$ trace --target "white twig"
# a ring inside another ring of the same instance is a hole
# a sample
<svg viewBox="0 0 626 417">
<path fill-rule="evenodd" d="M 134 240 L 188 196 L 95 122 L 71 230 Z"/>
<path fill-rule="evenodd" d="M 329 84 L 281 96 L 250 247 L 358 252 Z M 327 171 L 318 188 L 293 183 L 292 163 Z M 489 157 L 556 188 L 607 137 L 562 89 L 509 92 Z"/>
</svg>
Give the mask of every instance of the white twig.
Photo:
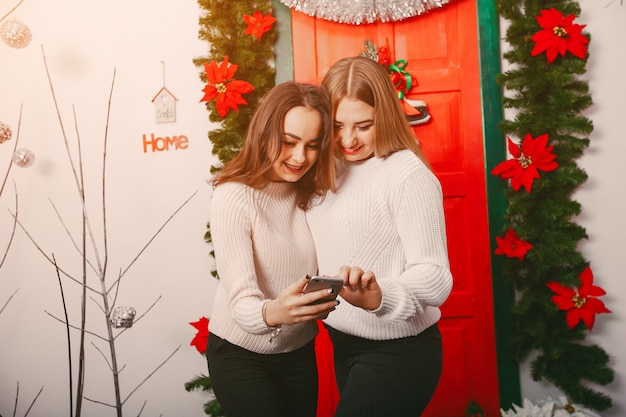
<svg viewBox="0 0 626 417">
<path fill-rule="evenodd" d="M 134 320 L 134 324 L 135 324 L 145 316 L 156 304 L 161 298 L 163 296 L 159 296 L 153 303 L 143 314 L 139 316 Z M 125 328 L 121 330 L 115 337 L 116 338 L 118 337 L 125 332 L 128 328 Z"/>
<path fill-rule="evenodd" d="M 17 217 L 19 212 L 18 201 L 17 186 L 16 188 L 15 182 L 13 182 L 15 194 L 15 216 L 13 220 L 13 223 L 10 236 L 5 249 L 4 254 L 0 263 L 0 267 L 1 269 L 7 257 L 10 248 L 14 239 L 17 226 Z"/>
<path fill-rule="evenodd" d="M 85 259 L 86 263 L 91 267 L 93 272 L 97 274 L 98 272 L 92 264 L 87 258 L 86 255 L 81 250 L 75 240 L 72 236 L 67 226 L 59 212 L 56 206 L 51 198 L 48 199 L 55 212 L 59 221 L 63 227 L 68 237 L 80 256 Z"/>
<path fill-rule="evenodd" d="M 135 257 L 129 264 L 121 273 L 119 277 L 107 291 L 108 294 L 114 286 L 117 285 L 118 281 L 122 279 L 123 276 L 137 260 L 141 255 L 160 233 L 164 228 L 175 216 L 197 193 L 198 191 L 196 190 L 177 208 L 159 228 L 143 247 Z"/>
<path fill-rule="evenodd" d="M 10 15 L 13 11 L 14 11 L 22 4 L 24 0 L 20 0 L 18 4 L 15 6 L 1 18 L 0 17 L 0 22 Z"/>
<path fill-rule="evenodd" d="M 180 349 L 181 345 L 180 345 L 159 365 L 141 382 L 134 388 L 122 402 L 122 406 L 144 383 L 153 375 L 167 362 L 171 359 L 176 352 Z"/>
<path fill-rule="evenodd" d="M 27 417 L 30 411 L 40 395 L 44 388 L 43 386 L 42 386 L 35 397 L 31 403 L 29 407 L 24 415 L 24 417 Z"/>
<path fill-rule="evenodd" d="M 18 291 L 20 289 L 16 289 L 7 300 L 4 304 L 0 310 L 0 314 L 2 313 L 8 304 L 14 296 Z"/>
<path fill-rule="evenodd" d="M 40 247 L 32 236 L 28 231 L 21 223 L 17 218 L 17 215 L 11 212 L 10 212 L 12 216 L 16 219 L 17 223 L 34 245 L 37 249 L 50 263 L 54 265 L 55 263 L 47 253 Z M 100 294 L 100 292 L 92 288 L 81 281 L 77 279 L 72 276 L 62 268 L 58 267 L 59 271 L 65 276 L 69 279 L 75 282 L 91 291 L 95 293 Z"/>
<path fill-rule="evenodd" d="M 46 310 L 43 311 L 51 317 L 69 327 L 91 335 L 100 339 L 104 341 L 108 341 L 108 339 L 96 333 L 81 328 L 68 323 L 62 319 L 59 318 L 54 315 Z"/>
</svg>

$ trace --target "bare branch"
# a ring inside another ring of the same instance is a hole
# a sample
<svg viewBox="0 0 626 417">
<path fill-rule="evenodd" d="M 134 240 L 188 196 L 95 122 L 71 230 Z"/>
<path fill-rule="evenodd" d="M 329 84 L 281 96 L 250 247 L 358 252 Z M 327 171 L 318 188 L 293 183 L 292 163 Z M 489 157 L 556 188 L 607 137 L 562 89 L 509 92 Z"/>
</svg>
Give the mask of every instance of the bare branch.
<svg viewBox="0 0 626 417">
<path fill-rule="evenodd" d="M 134 388 L 122 402 L 122 406 L 144 383 L 153 375 L 166 363 L 171 359 L 176 352 L 180 349 L 181 345 L 180 345 L 159 365 L 140 383 Z"/>
<path fill-rule="evenodd" d="M 61 296 L 65 320 L 66 326 L 66 333 L 68 354 L 69 374 L 69 392 L 70 416 L 74 415 L 73 414 L 73 381 L 72 360 L 71 339 L 69 323 L 69 319 L 67 311 L 67 307 L 61 278 L 58 268 L 56 268 L 57 275 Z M 56 260 L 53 253 L 52 256 L 56 267 Z"/>
<path fill-rule="evenodd" d="M 112 372 L 113 370 L 113 368 L 111 364 L 106 356 L 103 352 L 95 343 L 91 342 L 92 346 L 99 352 L 107 364 L 107 365 Z"/>
<path fill-rule="evenodd" d="M 137 417 L 140 417 L 147 403 L 147 401 L 146 399 L 142 405 L 141 409 L 140 409 L 138 414 Z"/>
<path fill-rule="evenodd" d="M 29 407 L 24 415 L 24 417 L 28 417 L 27 416 L 35 403 L 40 395 L 44 388 L 43 385 L 31 403 Z"/>
<path fill-rule="evenodd" d="M 18 291 L 20 289 L 16 289 L 7 300 L 0 310 L 0 314 L 2 313 L 8 304 L 14 296 Z"/>
<path fill-rule="evenodd" d="M 18 206 L 18 197 L 17 188 L 15 183 L 13 180 L 15 199 L 15 216 L 13 222 L 12 230 L 2 259 L 0 262 L 0 269 L 5 261 L 14 238 L 17 224 Z M 18 121 L 18 126 L 14 145 L 12 155 L 16 152 L 19 140 L 20 135 L 22 115 L 23 103 L 20 105 L 20 109 Z M 9 177 L 10 172 L 13 164 L 13 161 L 11 157 L 8 165 L 7 170 L 0 189 L 0 196 L 2 196 L 6 183 Z"/>
<path fill-rule="evenodd" d="M 162 295 L 159 295 L 159 296 L 144 313 L 136 318 L 134 321 L 134 323 L 136 323 L 140 321 L 155 305 L 159 302 L 162 297 Z"/>
<path fill-rule="evenodd" d="M 73 325 L 57 317 L 51 313 L 46 310 L 44 310 L 45 313 L 56 320 L 68 326 L 73 329 L 89 334 L 100 339 L 104 341 L 108 341 L 108 339 L 95 333 L 79 327 Z"/>
<path fill-rule="evenodd" d="M 149 312 L 156 304 L 162 298 L 161 294 L 146 311 L 141 315 L 137 317 L 134 321 L 135 324 Z M 123 328 L 115 337 L 115 339 L 125 332 L 128 328 Z"/>
<path fill-rule="evenodd" d="M 51 198 L 48 199 L 55 212 L 59 221 L 63 227 L 72 244 L 75 248 L 80 256 L 85 259 L 86 263 L 90 266 L 95 274 L 98 274 L 98 272 L 91 262 L 87 259 L 86 255 L 78 246 L 75 240 L 72 236 L 67 226 L 59 212 L 56 206 Z"/>
<path fill-rule="evenodd" d="M 121 280 L 120 280 L 122 275 L 121 271 L 121 267 L 120 270 L 118 274 L 118 277 L 114 284 L 115 289 L 115 293 L 113 298 L 112 303 L 114 306 L 116 303 L 119 292 L 119 289 Z M 107 290 L 107 297 L 110 291 L 111 291 L 112 287 Z"/>
<path fill-rule="evenodd" d="M 20 106 L 20 111 L 18 121 L 18 127 L 17 129 L 15 142 L 12 154 L 13 155 L 17 149 L 18 144 L 19 140 L 21 124 L 22 114 L 23 102 Z M 13 162 L 12 158 L 11 158 L 1 187 L 0 188 L 0 196 L 1 196 L 5 186 L 10 173 Z"/>
<path fill-rule="evenodd" d="M 92 243 L 92 248 L 96 255 L 96 261 L 98 265 L 99 276 L 103 278 L 104 276 L 102 272 L 103 268 L 100 264 L 100 258 L 97 252 L 97 245 L 92 231 L 87 213 L 82 186 L 74 161 L 72 157 L 67 136 L 54 90 L 54 88 L 48 67 L 43 45 L 41 46 L 44 65 L 57 115 L 62 133 L 64 143 L 69 162 L 72 170 L 77 190 L 80 198 L 83 214 L 83 218 L 86 224 Z"/>
<path fill-rule="evenodd" d="M 10 236 L 3 256 L 0 262 L 0 269 L 5 261 L 12 243 L 15 236 L 15 232 L 17 227 L 18 205 L 18 197 L 17 188 L 14 181 L 13 183 L 15 194 L 15 216 L 13 220 L 13 223 Z"/>
<path fill-rule="evenodd" d="M 24 0 L 20 0 L 18 4 L 15 6 L 1 18 L 0 17 L 0 22 L 10 15 L 13 11 L 14 11 L 22 4 Z"/>
<path fill-rule="evenodd" d="M 117 408 L 117 405 L 115 405 L 92 399 L 87 397 L 84 397 L 84 399 L 93 403 L 94 403 L 106 406 L 113 408 Z"/>
<path fill-rule="evenodd" d="M 137 260 L 141 255 L 160 233 L 164 228 L 175 216 L 197 193 L 198 191 L 196 190 L 177 208 L 159 228 L 156 232 L 148 241 L 136 256 L 122 272 L 119 278 L 115 281 L 113 285 L 116 285 L 117 283 L 130 268 Z M 107 293 L 110 292 L 112 287 L 108 288 Z"/>
<path fill-rule="evenodd" d="M 107 112 L 103 145 L 102 181 L 102 212 L 104 249 L 105 253 L 104 257 L 105 271 L 108 259 L 108 245 L 107 224 L 106 205 L 103 203 L 106 202 L 106 162 L 108 139 L 108 132 L 111 110 L 112 98 L 114 89 L 115 81 L 116 69 L 114 68 L 113 74 L 107 107 Z"/>
<path fill-rule="evenodd" d="M 32 236 L 17 218 L 17 215 L 11 212 L 10 212 L 12 216 L 16 219 L 17 223 L 34 245 L 37 249 L 49 262 L 57 267 L 51 257 L 46 253 L 43 250 L 38 244 Z M 64 276 L 95 293 L 99 294 L 100 292 L 94 289 L 77 279 L 73 277 L 67 272 L 58 266 L 58 269 Z"/>
<path fill-rule="evenodd" d="M 98 307 L 106 316 L 107 312 L 104 309 L 98 302 L 95 298 L 91 297 L 90 298 Z"/>
<path fill-rule="evenodd" d="M 13 413 L 13 417 L 17 416 L 16 415 L 17 408 L 19 396 L 19 380 L 17 383 L 16 393 L 14 409 Z"/>
</svg>

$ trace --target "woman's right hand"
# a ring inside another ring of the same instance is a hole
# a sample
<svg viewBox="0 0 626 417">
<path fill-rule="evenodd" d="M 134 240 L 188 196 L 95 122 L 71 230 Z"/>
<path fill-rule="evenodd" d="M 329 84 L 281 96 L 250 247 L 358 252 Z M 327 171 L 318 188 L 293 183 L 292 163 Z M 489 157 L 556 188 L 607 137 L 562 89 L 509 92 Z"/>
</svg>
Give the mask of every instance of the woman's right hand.
<svg viewBox="0 0 626 417">
<path fill-rule="evenodd" d="M 265 321 L 268 327 L 276 327 L 282 325 L 295 324 L 326 317 L 335 307 L 338 302 L 332 301 L 316 304 L 311 303 L 328 296 L 328 290 L 324 289 L 318 291 L 307 293 L 303 292 L 308 280 L 307 278 L 302 278 L 282 291 L 276 299 L 268 301 L 265 307 Z"/>
<path fill-rule="evenodd" d="M 382 291 L 376 279 L 375 274 L 371 271 L 364 271 L 358 267 L 341 266 L 337 276 L 343 279 L 344 285 L 340 293 L 343 299 L 349 303 L 357 307 L 372 311 L 380 307 L 382 300 Z"/>
</svg>

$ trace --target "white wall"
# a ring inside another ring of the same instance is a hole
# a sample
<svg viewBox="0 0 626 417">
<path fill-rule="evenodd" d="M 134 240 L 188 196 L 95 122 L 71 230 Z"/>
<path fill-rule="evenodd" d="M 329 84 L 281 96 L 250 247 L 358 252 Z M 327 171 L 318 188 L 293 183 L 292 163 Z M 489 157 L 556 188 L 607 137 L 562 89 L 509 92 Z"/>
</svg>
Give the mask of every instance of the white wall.
<svg viewBox="0 0 626 417">
<path fill-rule="evenodd" d="M 180 345 L 179 351 L 131 397 L 125 407 L 125 415 L 137 415 L 144 401 L 148 400 L 142 415 L 184 416 L 201 415 L 205 394 L 184 392 L 183 383 L 207 369 L 204 358 L 188 345 L 195 331 L 187 323 L 209 313 L 215 280 L 208 275 L 212 264 L 202 237 L 207 218 L 209 167 L 214 161 L 206 134 L 210 127 L 204 105 L 199 102 L 203 86 L 190 59 L 206 53 L 208 45 L 197 39 L 199 10 L 195 0 L 111 0 L 26 0 L 12 16 L 27 24 L 34 34 L 30 46 L 15 50 L 0 42 L 0 121 L 14 127 L 14 140 L 0 145 L 0 178 L 4 177 L 16 137 L 20 106 L 24 104 L 19 146 L 33 150 L 37 159 L 31 168 L 12 167 L 9 185 L 0 198 L 0 258 L 10 234 L 11 220 L 8 209 L 14 210 L 13 180 L 19 193 L 19 219 L 43 250 L 74 273 L 80 272 L 80 257 L 69 242 L 49 200 L 53 201 L 75 237 L 80 238 L 80 207 L 44 67 L 41 46 L 46 55 L 67 135 L 74 153 L 77 145 L 71 106 L 75 106 L 84 156 L 88 211 L 97 239 L 101 240 L 101 158 L 107 105 L 114 68 L 116 73 L 109 126 L 108 167 L 106 180 L 110 277 L 127 266 L 167 218 L 190 194 L 199 191 L 166 227 L 130 269 L 120 289 L 118 304 L 134 306 L 141 315 L 159 296 L 163 297 L 149 314 L 118 339 L 119 361 L 126 366 L 120 377 L 126 394 Z M 579 220 L 591 238 L 580 247 L 590 261 L 598 284 L 609 292 L 604 299 L 612 314 L 599 316 L 590 339 L 607 350 L 617 376 L 613 385 L 597 388 L 611 396 L 615 406 L 602 416 L 619 417 L 626 413 L 623 378 L 626 373 L 626 343 L 624 339 L 626 284 L 622 281 L 626 202 L 617 192 L 624 176 L 620 169 L 626 150 L 621 123 L 626 93 L 626 62 L 621 41 L 626 37 L 626 5 L 610 0 L 580 3 L 584 10 L 579 20 L 593 36 L 587 73 L 595 104 L 588 113 L 595 125 L 590 148 L 580 162 L 591 178 L 575 196 L 584 206 Z M 24 233 L 19 229 L 4 266 L 0 270 L 0 307 L 17 290 L 0 317 L 0 415 L 11 415 L 18 381 L 20 394 L 17 416 L 22 416 L 41 387 L 45 388 L 28 416 L 69 415 L 65 327 L 46 314 L 63 315 L 56 273 Z M 111 402 L 111 376 L 95 347 L 88 345 L 86 396 Z M 165 67 L 165 86 L 178 98 L 176 123 L 155 123 L 151 100 L 163 85 L 163 60 Z M 188 149 L 143 153 L 142 135 L 189 137 Z M 536 400 L 553 391 L 550 387 L 531 381 L 526 365 L 522 367 L 523 396 Z M 75 320 L 80 302 L 76 284 L 63 280 L 69 312 Z M 89 301 L 88 327 L 101 332 L 103 318 L 93 301 Z M 109 408 L 86 402 L 83 415 L 94 417 L 115 415 Z M 0 17 L 18 1 L 0 4 Z"/>
<path fill-rule="evenodd" d="M 178 352 L 130 398 L 124 407 L 125 415 L 137 416 L 144 401 L 148 401 L 141 416 L 182 416 L 203 415 L 202 404 L 210 398 L 200 393 L 186 393 L 183 383 L 206 371 L 206 361 L 189 343 L 196 331 L 188 323 L 210 313 L 215 281 L 210 275 L 211 261 L 203 236 L 208 215 L 209 167 L 215 162 L 207 135 L 210 125 L 204 104 L 199 102 L 203 86 L 191 58 L 208 53 L 208 44 L 197 39 L 199 10 L 196 0 L 110 0 L 26 0 L 7 20 L 16 18 L 29 26 L 34 38 L 25 49 L 14 49 L 0 42 L 0 120 L 14 128 L 14 138 L 0 146 L 0 181 L 5 176 L 17 133 L 20 104 L 23 108 L 19 145 L 34 152 L 37 160 L 31 168 L 12 167 L 9 182 L 0 200 L 0 260 L 4 252 L 12 224 L 8 209 L 14 210 L 13 180 L 18 188 L 20 221 L 47 254 L 53 253 L 61 267 L 80 277 L 81 258 L 71 244 L 52 207 L 53 201 L 75 239 L 80 240 L 80 206 L 43 62 L 43 46 L 71 150 L 76 157 L 76 135 L 73 116 L 75 110 L 83 153 L 88 212 L 101 258 L 104 252 L 101 208 L 102 180 L 102 153 L 108 103 L 114 69 L 116 73 L 108 132 L 106 194 L 109 283 L 130 263 L 173 212 L 194 192 L 198 192 L 158 235 L 127 273 L 119 290 L 118 305 L 132 305 L 141 315 L 159 297 L 163 297 L 144 318 L 117 339 L 123 398 L 180 345 Z M 55 271 L 20 229 L 0 271 L 0 307 L 18 290 L 0 317 L 0 415 L 12 415 L 18 381 L 20 398 L 16 416 L 22 416 L 40 388 L 44 390 L 28 415 L 33 417 L 69 415 L 67 346 L 64 326 L 46 313 L 63 317 L 62 302 Z M 90 336 L 88 340 L 85 395 L 96 400 L 112 402 L 112 375 L 92 342 L 108 353 L 106 345 Z M 151 101 L 165 84 L 178 101 L 176 123 L 156 123 Z M 187 149 L 143 153 L 142 136 L 185 136 L 190 140 Z M 91 298 L 100 300 L 97 294 L 89 293 L 87 329 L 104 333 L 104 316 Z M 71 321 L 76 323 L 80 301 L 77 285 L 64 278 L 63 283 Z M 113 409 L 85 401 L 83 415 L 96 417 L 116 415 Z M 0 17 L 17 4 L 17 0 L 0 3 Z M 71 346 L 76 357 L 76 338 Z M 92 276 L 91 284 L 99 289 Z"/>
<path fill-rule="evenodd" d="M 621 4 L 619 0 L 581 1 L 582 13 L 575 23 L 588 25 L 585 29 L 592 37 L 586 77 L 594 103 L 586 115 L 594 122 L 594 130 L 590 137 L 591 145 L 579 162 L 590 178 L 573 197 L 582 204 L 582 212 L 577 220 L 587 231 L 589 239 L 581 244 L 580 248 L 585 257 L 591 262 L 595 283 L 606 290 L 607 295 L 601 298 L 613 314 L 603 314 L 596 316 L 596 322 L 588 340 L 604 348 L 610 356 L 609 366 L 616 372 L 615 382 L 607 386 L 592 386 L 593 388 L 610 396 L 613 401 L 613 408 L 600 414 L 605 417 L 621 417 L 626 415 L 625 381 L 626 371 L 626 339 L 623 334 L 626 327 L 626 283 L 624 279 L 624 261 L 626 250 L 623 238 L 626 234 L 626 222 L 623 217 L 626 212 L 626 199 L 620 192 L 623 187 L 626 146 L 623 127 L 626 91 L 626 57 L 624 53 L 623 40 L 626 36 L 626 4 Z M 537 400 L 547 395 L 558 395 L 554 387 L 532 381 L 528 365 L 521 367 L 522 393 L 524 397 Z"/>
</svg>

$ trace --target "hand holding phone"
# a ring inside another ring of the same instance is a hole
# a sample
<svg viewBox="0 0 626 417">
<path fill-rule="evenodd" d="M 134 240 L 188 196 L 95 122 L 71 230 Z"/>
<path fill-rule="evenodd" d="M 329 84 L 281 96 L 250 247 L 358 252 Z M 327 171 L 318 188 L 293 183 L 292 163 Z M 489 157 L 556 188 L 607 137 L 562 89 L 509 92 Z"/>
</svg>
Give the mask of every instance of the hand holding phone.
<svg viewBox="0 0 626 417">
<path fill-rule="evenodd" d="M 318 304 L 326 302 L 335 300 L 339 293 L 343 285 L 343 279 L 335 277 L 314 276 L 309 279 L 309 281 L 304 289 L 304 293 L 314 292 L 323 289 L 328 289 L 329 292 L 327 296 L 316 301 L 311 304 Z"/>
</svg>

